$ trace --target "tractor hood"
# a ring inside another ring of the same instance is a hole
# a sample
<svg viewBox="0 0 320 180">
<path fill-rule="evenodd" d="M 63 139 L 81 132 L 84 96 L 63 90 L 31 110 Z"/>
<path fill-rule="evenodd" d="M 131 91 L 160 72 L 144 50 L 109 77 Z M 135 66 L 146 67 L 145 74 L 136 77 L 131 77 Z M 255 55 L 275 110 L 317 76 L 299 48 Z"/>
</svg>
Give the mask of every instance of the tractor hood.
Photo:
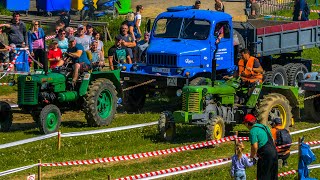
<svg viewBox="0 0 320 180">
<path fill-rule="evenodd" d="M 215 85 L 213 87 L 208 85 L 209 86 L 184 86 L 182 90 L 185 93 L 201 93 L 219 95 L 227 95 L 234 94 L 236 93 L 236 89 L 223 81 L 215 81 Z"/>
<path fill-rule="evenodd" d="M 43 73 L 38 73 L 40 74 L 24 75 L 19 77 L 19 80 L 26 81 L 31 81 L 39 83 L 46 83 L 44 82 L 51 83 L 64 83 L 66 82 L 66 78 L 65 75 L 58 73 L 49 73 L 46 75 Z"/>
</svg>

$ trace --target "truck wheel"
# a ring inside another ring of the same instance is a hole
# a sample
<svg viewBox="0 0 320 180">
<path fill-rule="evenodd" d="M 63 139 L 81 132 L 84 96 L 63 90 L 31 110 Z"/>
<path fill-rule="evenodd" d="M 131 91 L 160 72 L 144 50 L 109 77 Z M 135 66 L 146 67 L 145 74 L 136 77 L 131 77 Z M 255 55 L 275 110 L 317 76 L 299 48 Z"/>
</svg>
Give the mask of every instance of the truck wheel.
<svg viewBox="0 0 320 180">
<path fill-rule="evenodd" d="M 162 112 L 158 121 L 158 130 L 160 134 L 161 138 L 167 141 L 172 141 L 176 135 L 176 126 L 174 120 L 174 119 L 171 112 L 165 111 L 166 112 Z"/>
<path fill-rule="evenodd" d="M 310 100 L 305 100 L 304 105 L 304 111 L 307 118 L 310 118 L 315 121 L 320 121 L 320 97 L 316 97 L 318 98 L 308 99 Z M 305 98 L 316 94 L 319 94 L 320 92 L 314 92 L 306 91 L 305 94 Z"/>
<path fill-rule="evenodd" d="M 56 105 L 50 104 L 51 105 L 46 105 L 41 111 L 40 113 L 39 124 L 40 131 L 41 133 L 48 134 L 58 131 L 59 127 L 61 123 L 61 113 L 59 109 Z"/>
<path fill-rule="evenodd" d="M 225 124 L 223 118 L 221 116 L 217 116 L 212 114 L 209 115 L 211 116 L 210 118 L 208 124 L 207 122 L 206 131 L 206 140 L 218 140 L 224 137 L 225 135 Z"/>
<path fill-rule="evenodd" d="M 273 119 L 277 118 L 281 118 L 282 120 L 282 126 L 283 128 L 287 128 L 291 125 L 292 113 L 291 111 L 292 109 L 289 102 L 286 97 L 280 94 L 276 93 L 271 93 L 264 96 L 263 95 L 263 99 L 260 100 L 258 107 L 258 112 L 259 114 L 258 119 L 262 124 L 266 125 L 271 124 L 268 122 L 272 122 Z"/>
<path fill-rule="evenodd" d="M 304 78 L 304 74 L 308 72 L 308 70 L 306 66 L 304 64 L 298 63 L 299 64 L 294 64 L 290 66 L 289 67 L 287 71 L 288 80 L 288 84 L 289 86 L 293 86 L 298 87 L 298 83 Z"/>
<path fill-rule="evenodd" d="M 84 111 L 86 115 L 86 119 L 89 126 L 96 126 L 109 125 L 112 121 L 116 112 L 117 102 L 117 92 L 115 87 L 111 81 L 107 79 L 101 78 L 96 80 L 89 86 L 89 90 L 86 95 L 85 100 Z"/>
<path fill-rule="evenodd" d="M 264 82 L 270 83 L 274 85 L 276 85 L 283 86 L 288 85 L 288 80 L 285 68 L 282 66 L 277 64 L 273 64 L 275 65 L 272 65 L 272 71 L 267 71 L 264 76 Z"/>
<path fill-rule="evenodd" d="M 11 106 L 6 102 L 4 102 L 0 101 L 0 118 L 1 116 L 0 125 L 0 130 L 1 132 L 5 132 L 9 131 L 12 124 L 13 114 L 12 116 Z"/>
<path fill-rule="evenodd" d="M 192 80 L 191 79 L 190 86 L 198 86 L 205 85 L 209 85 L 209 84 L 206 79 L 208 78 L 202 77 L 198 77 L 196 78 Z"/>
<path fill-rule="evenodd" d="M 124 109 L 128 112 L 140 112 L 143 107 L 145 103 L 146 97 L 146 93 L 144 88 L 142 87 L 139 87 L 123 92 L 123 99 Z M 128 87 L 132 85 L 130 84 L 129 86 L 126 84 L 124 84 L 124 87 Z"/>
</svg>

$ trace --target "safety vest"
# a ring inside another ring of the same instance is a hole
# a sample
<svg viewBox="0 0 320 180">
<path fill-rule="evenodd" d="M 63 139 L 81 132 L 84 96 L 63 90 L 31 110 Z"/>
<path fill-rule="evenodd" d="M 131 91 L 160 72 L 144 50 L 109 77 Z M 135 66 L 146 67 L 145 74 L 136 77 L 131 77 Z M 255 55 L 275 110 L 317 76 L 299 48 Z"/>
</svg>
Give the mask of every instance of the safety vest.
<svg viewBox="0 0 320 180">
<path fill-rule="evenodd" d="M 242 59 L 239 60 L 238 65 L 239 71 L 239 75 L 241 75 L 241 79 L 244 81 L 249 81 L 247 82 L 253 83 L 257 81 L 260 81 L 258 82 L 262 83 L 263 75 L 261 73 L 253 72 L 255 71 L 250 71 L 244 67 L 247 67 L 252 69 L 256 58 L 251 56 L 247 62 L 245 66 L 244 64 L 244 60 Z"/>
</svg>

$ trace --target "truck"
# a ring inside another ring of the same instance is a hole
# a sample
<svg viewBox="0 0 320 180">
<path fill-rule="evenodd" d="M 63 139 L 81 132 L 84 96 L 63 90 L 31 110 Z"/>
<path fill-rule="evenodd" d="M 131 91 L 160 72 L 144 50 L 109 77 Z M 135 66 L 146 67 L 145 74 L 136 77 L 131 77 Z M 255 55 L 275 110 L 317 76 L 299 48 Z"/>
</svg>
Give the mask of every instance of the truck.
<svg viewBox="0 0 320 180">
<path fill-rule="evenodd" d="M 17 102 L 19 109 L 12 109 L 10 105 L 6 102 L 0 101 L 0 131 L 4 132 L 9 131 L 12 124 L 13 117 L 13 113 L 31 114 L 39 128 L 41 133 L 46 134 L 52 133 L 58 131 L 61 123 L 61 115 L 67 111 L 78 111 L 82 110 L 85 114 L 85 117 L 89 126 L 98 126 L 109 125 L 112 121 L 115 115 L 118 101 L 118 96 L 121 97 L 122 92 L 120 80 L 120 70 L 108 71 L 97 69 L 95 69 L 91 72 L 85 72 L 81 73 L 75 85 L 71 85 L 72 79 L 72 68 L 65 66 L 52 70 L 48 70 L 47 59 L 45 59 L 44 68 L 43 70 L 37 70 L 35 73 L 26 75 L 20 75 L 17 82 L 18 86 L 18 102 Z"/>
<path fill-rule="evenodd" d="M 207 10 L 196 10 L 189 7 L 181 6 L 169 8 L 155 18 L 152 28 L 149 28 L 151 33 L 150 38 L 150 43 L 146 54 L 146 62 L 142 63 L 136 63 L 132 65 L 124 65 L 121 75 L 124 81 L 124 86 L 130 86 L 142 84 L 145 82 L 151 82 L 145 85 L 127 92 L 124 95 L 124 103 L 128 111 L 139 111 L 143 106 L 147 95 L 157 91 L 169 94 L 173 94 L 184 86 L 188 80 L 193 85 L 201 84 L 199 77 L 210 77 L 212 64 L 211 60 L 216 47 L 215 44 L 218 37 L 217 27 L 224 27 L 224 37 L 220 40 L 219 47 L 217 54 L 217 78 L 220 79 L 223 75 L 232 73 L 239 58 L 239 51 L 245 48 L 249 49 L 251 55 L 257 57 L 265 71 L 264 78 L 264 82 L 269 82 L 276 85 L 283 85 L 298 86 L 298 82 L 302 79 L 304 74 L 311 70 L 312 61 L 310 60 L 301 58 L 301 54 L 304 49 L 316 47 L 319 45 L 319 35 L 317 32 L 319 27 L 319 20 L 313 20 L 301 22 L 270 21 L 264 20 L 248 20 L 245 22 L 232 22 L 232 16 L 226 13 Z"/>
<path fill-rule="evenodd" d="M 320 120 L 320 73 L 318 72 L 311 72 L 305 74 L 304 78 L 301 82 L 301 87 L 304 92 L 305 97 L 304 102 L 304 111 L 306 116 L 309 120 L 313 120 L 315 122 L 319 122 Z"/>
</svg>

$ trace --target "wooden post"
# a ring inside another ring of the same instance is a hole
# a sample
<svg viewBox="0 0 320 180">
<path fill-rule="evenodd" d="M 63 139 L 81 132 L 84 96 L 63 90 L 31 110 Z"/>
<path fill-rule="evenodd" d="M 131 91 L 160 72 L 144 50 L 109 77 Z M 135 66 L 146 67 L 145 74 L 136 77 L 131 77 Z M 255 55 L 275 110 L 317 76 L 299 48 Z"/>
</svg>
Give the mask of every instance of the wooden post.
<svg viewBox="0 0 320 180">
<path fill-rule="evenodd" d="M 301 153 L 301 139 L 299 136 L 298 143 L 298 165 L 299 165 Z M 299 172 L 298 175 L 298 179 L 300 180 L 301 178 Z M 297 167 L 297 169 L 298 169 L 298 168 Z"/>
<path fill-rule="evenodd" d="M 41 180 L 41 159 L 39 159 L 38 162 L 39 163 L 38 170 L 38 180 Z"/>
<path fill-rule="evenodd" d="M 111 175 L 108 175 L 108 180 L 111 180 Z"/>
<path fill-rule="evenodd" d="M 61 132 L 59 129 L 58 134 L 58 142 L 57 147 L 59 151 L 61 147 Z"/>
<path fill-rule="evenodd" d="M 104 26 L 105 30 L 107 36 L 105 36 L 107 42 L 107 38 L 109 37 L 109 38 L 112 43 L 114 38 L 112 38 L 108 29 L 106 26 Z"/>
<path fill-rule="evenodd" d="M 236 153 L 236 146 L 238 142 L 238 131 L 235 131 L 236 138 L 234 142 L 235 146 L 234 149 L 235 155 Z"/>
</svg>

